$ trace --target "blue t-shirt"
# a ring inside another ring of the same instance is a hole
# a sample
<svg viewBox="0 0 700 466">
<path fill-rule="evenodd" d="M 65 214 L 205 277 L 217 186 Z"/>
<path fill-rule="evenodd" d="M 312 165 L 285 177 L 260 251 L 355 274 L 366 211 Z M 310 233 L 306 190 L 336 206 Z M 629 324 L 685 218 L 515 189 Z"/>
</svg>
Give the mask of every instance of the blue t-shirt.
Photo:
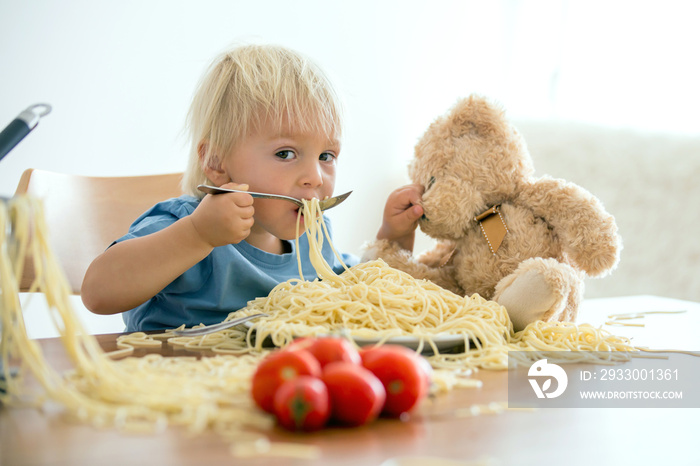
<svg viewBox="0 0 700 466">
<path fill-rule="evenodd" d="M 207 325 L 223 321 L 230 312 L 245 307 L 250 300 L 267 295 L 278 284 L 292 278 L 299 278 L 296 245 L 294 241 L 287 241 L 290 252 L 278 255 L 263 251 L 243 241 L 239 243 L 214 248 L 207 257 L 178 277 L 155 296 L 139 306 L 123 314 L 127 332 L 175 328 L 183 324 L 189 327 L 202 323 Z M 157 204 L 138 218 L 131 226 L 128 233 L 116 242 L 150 234 L 161 230 L 193 212 L 199 203 L 198 199 L 191 196 L 181 196 Z M 309 244 L 306 234 L 301 234 L 299 244 L 303 275 L 306 280 L 312 280 L 318 277 L 309 260 Z M 332 251 L 329 242 L 325 241 L 322 248 L 323 256 L 336 273 L 341 273 L 344 269 Z M 357 257 L 342 253 L 343 262 L 349 267 L 359 262 Z M 330 232 L 330 220 L 324 216 L 324 220 Z"/>
</svg>

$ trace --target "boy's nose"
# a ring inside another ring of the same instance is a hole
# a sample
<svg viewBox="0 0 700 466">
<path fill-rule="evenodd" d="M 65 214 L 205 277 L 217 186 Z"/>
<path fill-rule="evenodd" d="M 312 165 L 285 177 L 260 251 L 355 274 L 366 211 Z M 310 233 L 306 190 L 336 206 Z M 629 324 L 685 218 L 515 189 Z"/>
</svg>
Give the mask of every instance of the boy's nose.
<svg viewBox="0 0 700 466">
<path fill-rule="evenodd" d="M 312 187 L 314 188 L 323 185 L 323 172 L 320 163 L 316 162 L 314 163 L 310 163 L 305 166 L 301 174 L 301 183 L 305 186 Z"/>
</svg>

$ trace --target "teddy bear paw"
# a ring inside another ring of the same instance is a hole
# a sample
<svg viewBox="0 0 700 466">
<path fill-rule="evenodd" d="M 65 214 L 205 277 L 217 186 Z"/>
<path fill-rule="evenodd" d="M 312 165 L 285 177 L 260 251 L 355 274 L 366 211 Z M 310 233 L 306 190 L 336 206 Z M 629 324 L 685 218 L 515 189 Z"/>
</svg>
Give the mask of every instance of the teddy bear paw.
<svg viewBox="0 0 700 466">
<path fill-rule="evenodd" d="M 523 330 L 529 323 L 537 320 L 550 321 L 574 321 L 583 293 L 583 277 L 581 272 L 575 270 L 569 265 L 552 258 L 538 258 L 524 260 L 513 273 L 503 278 L 496 286 L 492 299 L 505 307 L 511 319 L 515 331 Z"/>
<path fill-rule="evenodd" d="M 504 289 L 500 295 L 494 298 L 499 304 L 507 309 L 514 329 L 517 332 L 523 329 L 531 322 L 542 319 L 554 306 L 559 299 L 542 275 L 534 270 L 529 270 L 515 279 L 510 285 Z"/>
</svg>

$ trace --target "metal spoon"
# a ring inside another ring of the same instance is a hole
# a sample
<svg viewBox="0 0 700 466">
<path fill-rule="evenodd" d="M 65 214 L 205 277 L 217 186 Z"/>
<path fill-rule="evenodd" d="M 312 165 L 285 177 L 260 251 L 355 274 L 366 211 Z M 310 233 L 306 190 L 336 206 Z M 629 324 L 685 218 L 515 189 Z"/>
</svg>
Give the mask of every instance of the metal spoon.
<svg viewBox="0 0 700 466">
<path fill-rule="evenodd" d="M 303 207 L 303 204 L 301 200 L 291 197 L 281 195 L 255 192 L 230 189 L 228 189 L 207 185 L 199 185 L 198 189 L 202 192 L 209 194 L 234 193 L 246 193 L 255 198 L 272 199 L 277 199 L 289 201 L 295 204 L 299 207 Z M 324 199 L 319 201 L 320 210 L 327 210 L 343 202 L 352 192 L 352 191 L 330 198 Z"/>
<path fill-rule="evenodd" d="M 198 336 L 216 332 L 222 330 L 229 328 L 247 321 L 261 317 L 266 317 L 269 315 L 264 313 L 259 313 L 230 320 L 207 326 L 173 331 L 174 334 L 180 336 Z"/>
</svg>

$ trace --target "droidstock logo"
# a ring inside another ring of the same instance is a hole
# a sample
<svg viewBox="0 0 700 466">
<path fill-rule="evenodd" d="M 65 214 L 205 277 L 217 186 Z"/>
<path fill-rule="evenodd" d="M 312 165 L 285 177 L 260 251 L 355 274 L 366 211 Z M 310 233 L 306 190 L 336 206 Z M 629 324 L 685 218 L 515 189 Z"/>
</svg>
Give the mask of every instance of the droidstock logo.
<svg viewBox="0 0 700 466">
<path fill-rule="evenodd" d="M 566 389 L 568 382 L 568 377 L 565 371 L 558 365 L 552 363 L 548 363 L 546 359 L 542 359 L 532 364 L 528 372 L 528 380 L 538 398 L 555 398 L 561 395 Z M 553 378 L 557 381 L 556 388 L 550 392 Z M 543 379 L 541 384 L 538 380 Z"/>
</svg>

